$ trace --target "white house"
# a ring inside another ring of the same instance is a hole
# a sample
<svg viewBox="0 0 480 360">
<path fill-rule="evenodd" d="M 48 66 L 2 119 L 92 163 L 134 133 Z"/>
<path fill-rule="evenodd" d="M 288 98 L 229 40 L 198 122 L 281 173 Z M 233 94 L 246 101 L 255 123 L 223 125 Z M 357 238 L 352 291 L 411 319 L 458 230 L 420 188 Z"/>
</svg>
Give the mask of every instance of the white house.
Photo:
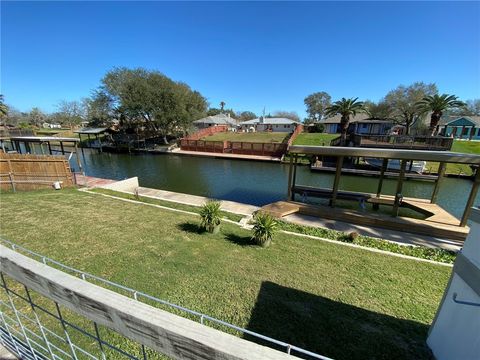
<svg viewBox="0 0 480 360">
<path fill-rule="evenodd" d="M 261 131 L 284 132 L 288 132 L 290 133 L 294 131 L 297 125 L 302 123 L 286 118 L 267 118 L 261 117 L 239 123 L 240 130 L 247 132 L 254 131 Z"/>
<path fill-rule="evenodd" d="M 43 128 L 58 129 L 62 128 L 60 124 L 56 124 L 44 122 L 42 125 Z"/>
<path fill-rule="evenodd" d="M 194 126 L 199 129 L 202 129 L 214 126 L 223 125 L 227 125 L 229 129 L 236 129 L 237 125 L 236 121 L 232 118 L 231 119 L 230 114 L 226 114 L 223 113 L 211 116 L 210 116 L 197 120 L 193 122 Z"/>
</svg>

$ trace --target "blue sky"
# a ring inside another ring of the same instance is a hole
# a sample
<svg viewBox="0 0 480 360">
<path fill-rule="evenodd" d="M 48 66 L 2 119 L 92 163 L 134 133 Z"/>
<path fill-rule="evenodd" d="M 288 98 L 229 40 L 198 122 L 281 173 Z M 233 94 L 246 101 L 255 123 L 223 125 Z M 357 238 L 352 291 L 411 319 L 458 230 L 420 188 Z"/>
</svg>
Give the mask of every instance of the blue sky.
<svg viewBox="0 0 480 360">
<path fill-rule="evenodd" d="M 159 70 L 173 79 L 185 82 L 201 92 L 214 107 L 222 100 L 235 110 L 251 110 L 259 114 L 265 105 L 267 111 L 284 110 L 296 111 L 303 117 L 305 113 L 303 98 L 314 91 L 327 91 L 334 98 L 358 96 L 362 99 L 377 100 L 395 86 L 416 81 L 436 82 L 441 92 L 454 93 L 463 99 L 480 98 L 480 2 L 317 2 L 313 3 L 261 2 L 168 3 L 164 2 L 1 2 L 1 90 L 8 104 L 25 111 L 35 106 L 52 112 L 60 99 L 73 100 L 87 96 L 98 86 L 103 75 L 115 66 L 140 67 Z"/>
</svg>

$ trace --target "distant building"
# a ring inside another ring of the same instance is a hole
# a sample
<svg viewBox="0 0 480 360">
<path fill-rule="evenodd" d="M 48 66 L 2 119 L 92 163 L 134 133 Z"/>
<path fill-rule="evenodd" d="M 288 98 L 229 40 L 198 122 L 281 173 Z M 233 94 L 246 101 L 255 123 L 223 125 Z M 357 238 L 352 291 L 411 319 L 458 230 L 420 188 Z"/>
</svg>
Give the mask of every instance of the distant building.
<svg viewBox="0 0 480 360">
<path fill-rule="evenodd" d="M 222 125 L 226 125 L 231 129 L 235 129 L 237 128 L 237 124 L 235 120 L 229 116 L 231 115 L 222 113 L 216 115 L 210 116 L 197 120 L 193 122 L 194 126 L 199 129 L 202 129 L 214 126 Z"/>
<path fill-rule="evenodd" d="M 350 133 L 362 134 L 367 135 L 384 135 L 389 133 L 393 126 L 393 122 L 389 120 L 382 120 L 370 119 L 367 114 L 358 114 L 350 119 L 348 131 Z M 335 116 L 323 120 L 318 122 L 325 125 L 325 132 L 330 134 L 341 133 L 341 128 L 340 124 L 341 120 L 341 115 L 335 115 Z"/>
<path fill-rule="evenodd" d="M 58 129 L 62 128 L 61 127 L 61 125 L 59 124 L 50 123 L 44 122 L 42 125 L 43 128 Z"/>
<path fill-rule="evenodd" d="M 286 118 L 267 118 L 261 117 L 258 118 L 242 122 L 239 124 L 239 128 L 243 131 L 248 132 L 253 131 L 264 132 L 262 131 L 283 132 L 293 132 L 298 124 L 302 123 Z"/>
<path fill-rule="evenodd" d="M 446 117 L 441 119 L 437 128 L 437 133 L 444 136 L 448 137 L 452 137 L 460 139 L 476 140 L 480 140 L 480 116 L 456 116 L 452 117 Z"/>
</svg>

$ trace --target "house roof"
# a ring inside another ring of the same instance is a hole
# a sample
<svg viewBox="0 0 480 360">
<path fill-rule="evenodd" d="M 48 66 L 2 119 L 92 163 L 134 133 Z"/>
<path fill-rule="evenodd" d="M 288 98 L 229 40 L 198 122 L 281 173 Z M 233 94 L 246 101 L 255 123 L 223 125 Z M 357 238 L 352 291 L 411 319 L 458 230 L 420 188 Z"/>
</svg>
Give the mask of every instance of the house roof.
<svg viewBox="0 0 480 360">
<path fill-rule="evenodd" d="M 236 121 L 227 115 L 222 113 L 216 115 L 210 116 L 197 120 L 192 123 L 197 124 L 203 124 L 222 125 L 236 125 Z"/>
<path fill-rule="evenodd" d="M 264 118 L 263 120 L 263 124 L 279 125 L 294 124 L 300 124 L 300 122 L 286 118 Z M 262 118 L 258 118 L 246 121 L 240 123 L 240 125 L 255 125 L 260 123 L 261 119 Z"/>
<path fill-rule="evenodd" d="M 469 121 L 477 126 L 480 126 L 480 116 L 445 116 L 444 118 L 443 116 L 439 122 L 439 125 L 447 125 L 451 123 L 459 120 L 462 119 Z"/>
<path fill-rule="evenodd" d="M 342 115 L 338 114 L 334 116 L 320 121 L 320 123 L 327 124 L 339 124 L 341 121 L 341 116 Z M 351 118 L 350 122 L 365 120 L 366 120 L 370 117 L 367 114 L 363 113 L 358 113 L 356 116 L 352 117 Z"/>
<path fill-rule="evenodd" d="M 78 130 L 74 131 L 74 133 L 83 134 L 99 134 L 104 132 L 107 131 L 108 128 L 104 127 L 105 128 L 82 128 Z"/>
</svg>

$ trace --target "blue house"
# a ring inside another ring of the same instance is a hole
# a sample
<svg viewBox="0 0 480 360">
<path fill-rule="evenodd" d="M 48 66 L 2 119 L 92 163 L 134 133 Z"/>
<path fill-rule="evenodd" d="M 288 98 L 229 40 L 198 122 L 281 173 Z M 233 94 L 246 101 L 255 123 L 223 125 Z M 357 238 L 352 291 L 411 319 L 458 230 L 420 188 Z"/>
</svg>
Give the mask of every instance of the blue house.
<svg viewBox="0 0 480 360">
<path fill-rule="evenodd" d="M 480 116 L 462 116 L 458 117 L 451 117 L 442 119 L 437 127 L 437 132 L 441 135 L 448 137 L 453 137 L 457 139 L 476 140 L 480 140 Z"/>
</svg>

